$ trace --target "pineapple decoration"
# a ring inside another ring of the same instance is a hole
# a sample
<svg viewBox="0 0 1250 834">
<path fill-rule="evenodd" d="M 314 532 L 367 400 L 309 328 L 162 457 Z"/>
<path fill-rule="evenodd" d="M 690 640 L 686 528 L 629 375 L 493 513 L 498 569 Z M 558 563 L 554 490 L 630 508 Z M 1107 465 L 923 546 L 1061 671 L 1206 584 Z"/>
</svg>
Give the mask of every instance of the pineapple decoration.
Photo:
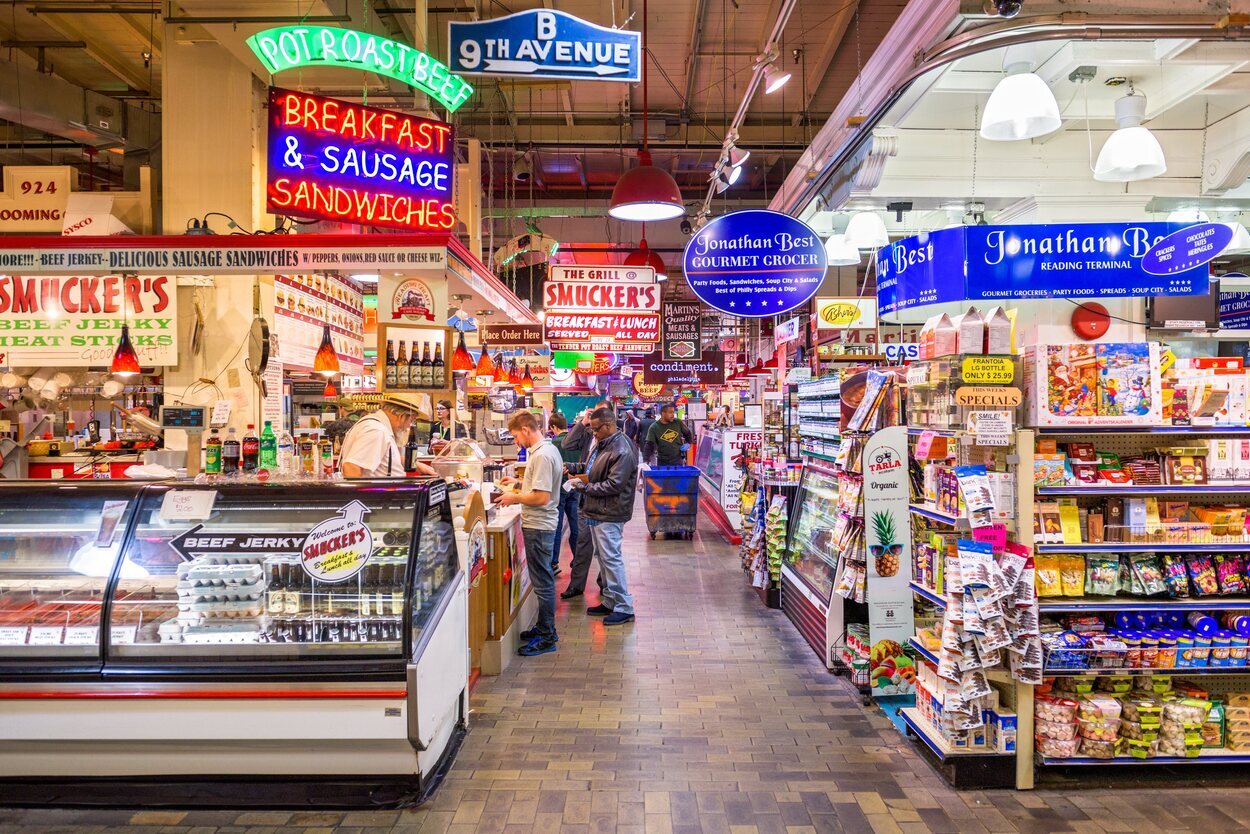
<svg viewBox="0 0 1250 834">
<path fill-rule="evenodd" d="M 872 516 L 873 533 L 878 542 L 870 547 L 870 551 L 874 557 L 876 574 L 882 577 L 890 577 L 896 575 L 899 569 L 899 557 L 902 551 L 902 545 L 896 541 L 897 533 L 893 516 L 890 512 L 875 512 Z"/>
</svg>

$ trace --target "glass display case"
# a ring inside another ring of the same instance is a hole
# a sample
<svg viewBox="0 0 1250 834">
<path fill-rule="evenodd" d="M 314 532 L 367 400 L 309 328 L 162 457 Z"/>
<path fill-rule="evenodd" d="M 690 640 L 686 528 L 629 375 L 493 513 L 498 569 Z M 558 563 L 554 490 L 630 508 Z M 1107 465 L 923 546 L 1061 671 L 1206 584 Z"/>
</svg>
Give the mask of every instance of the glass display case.
<svg viewBox="0 0 1250 834">
<path fill-rule="evenodd" d="M 789 531 L 785 564 L 825 605 L 829 603 L 836 580 L 838 561 L 838 553 L 834 544 L 834 534 L 838 516 L 838 477 L 833 469 L 815 465 L 809 462 L 805 467 Z"/>
</svg>

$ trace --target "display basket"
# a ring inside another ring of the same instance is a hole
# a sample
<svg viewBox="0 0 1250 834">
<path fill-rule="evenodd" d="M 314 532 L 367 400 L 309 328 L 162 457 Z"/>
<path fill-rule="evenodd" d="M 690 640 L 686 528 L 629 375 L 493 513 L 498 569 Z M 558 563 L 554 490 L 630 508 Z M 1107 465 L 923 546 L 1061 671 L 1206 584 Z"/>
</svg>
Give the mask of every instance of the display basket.
<svg viewBox="0 0 1250 834">
<path fill-rule="evenodd" d="M 1045 650 L 1044 673 L 1067 672 L 1089 670 L 1117 670 L 1126 668 L 1128 650 L 1101 648 L 1103 647 L 1047 647 Z"/>
<path fill-rule="evenodd" d="M 653 540 L 658 533 L 689 539 L 693 538 L 697 525 L 700 469 L 689 466 L 649 467 L 642 475 L 644 507 L 649 533 Z"/>
</svg>

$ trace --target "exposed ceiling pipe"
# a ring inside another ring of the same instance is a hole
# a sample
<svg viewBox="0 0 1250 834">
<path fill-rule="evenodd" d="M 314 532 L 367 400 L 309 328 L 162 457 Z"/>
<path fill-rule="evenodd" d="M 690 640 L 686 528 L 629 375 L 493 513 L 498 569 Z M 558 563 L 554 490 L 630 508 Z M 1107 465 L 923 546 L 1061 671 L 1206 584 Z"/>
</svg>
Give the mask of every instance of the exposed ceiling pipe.
<svg viewBox="0 0 1250 834">
<path fill-rule="evenodd" d="M 727 131 L 728 136 L 734 135 L 743 124 L 751 103 L 763 79 L 768 62 L 758 62 L 754 68 L 745 90 L 743 97 Z M 783 0 L 765 47 L 764 54 L 770 53 L 778 43 L 792 13 L 797 5 L 797 0 Z M 712 199 L 716 196 L 717 191 L 714 182 L 709 184 L 700 212 L 704 214 L 709 212 Z"/>
</svg>

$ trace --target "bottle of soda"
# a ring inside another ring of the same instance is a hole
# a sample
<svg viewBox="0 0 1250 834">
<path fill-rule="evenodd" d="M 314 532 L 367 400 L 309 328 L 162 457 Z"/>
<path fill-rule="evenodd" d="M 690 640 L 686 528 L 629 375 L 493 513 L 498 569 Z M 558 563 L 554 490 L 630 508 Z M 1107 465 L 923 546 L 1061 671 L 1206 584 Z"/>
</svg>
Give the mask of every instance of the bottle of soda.
<svg viewBox="0 0 1250 834">
<path fill-rule="evenodd" d="M 255 432 L 254 424 L 247 424 L 247 430 L 242 439 L 241 460 L 242 471 L 253 474 L 259 467 L 260 442 Z"/>
<path fill-rule="evenodd" d="M 229 427 L 226 439 L 222 444 L 222 473 L 226 475 L 233 475 L 238 473 L 240 467 L 241 451 L 241 446 L 234 427 Z"/>
<path fill-rule="evenodd" d="M 217 428 L 213 428 L 209 437 L 206 442 L 205 453 L 205 463 L 204 470 L 206 474 L 220 474 L 222 470 L 222 441 Z"/>
<path fill-rule="evenodd" d="M 260 448 L 259 467 L 276 475 L 277 467 L 277 440 L 272 428 L 271 421 L 265 421 L 260 437 Z"/>
</svg>

